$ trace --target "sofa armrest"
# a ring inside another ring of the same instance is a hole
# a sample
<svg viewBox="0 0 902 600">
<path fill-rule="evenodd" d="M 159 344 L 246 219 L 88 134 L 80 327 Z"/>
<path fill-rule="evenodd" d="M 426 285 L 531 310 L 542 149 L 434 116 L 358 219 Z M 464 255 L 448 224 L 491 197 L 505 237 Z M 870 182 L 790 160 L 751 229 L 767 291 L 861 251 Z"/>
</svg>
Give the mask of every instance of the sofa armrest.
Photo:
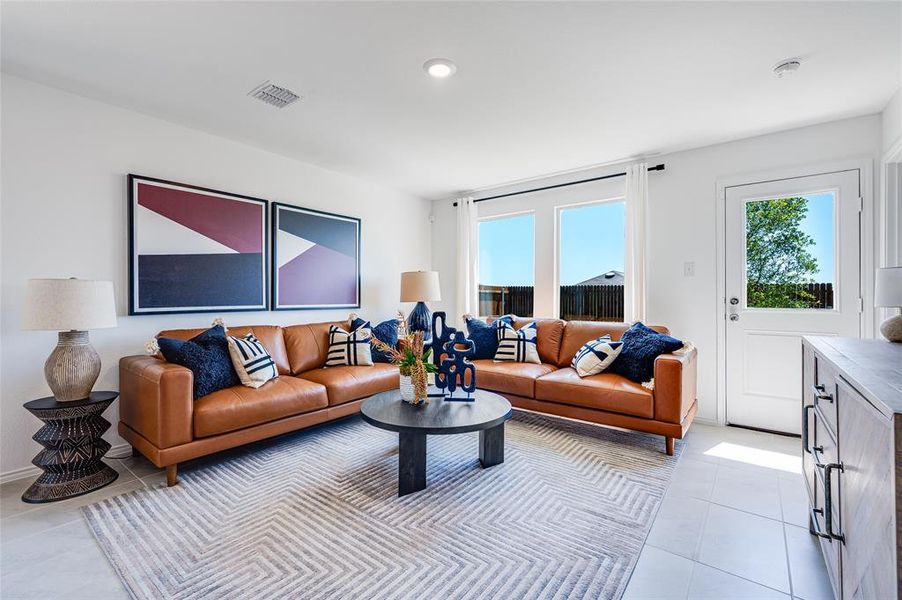
<svg viewBox="0 0 902 600">
<path fill-rule="evenodd" d="M 695 401 L 697 396 L 697 349 L 692 346 L 674 353 L 661 355 L 655 360 L 654 371 L 654 390 L 655 420 L 673 423 L 681 423 Z"/>
<path fill-rule="evenodd" d="M 120 421 L 141 435 L 158 448 L 162 449 L 190 442 L 192 438 L 193 412 L 193 374 L 189 369 L 165 361 L 153 356 L 127 356 L 119 361 L 120 391 L 119 409 Z"/>
</svg>

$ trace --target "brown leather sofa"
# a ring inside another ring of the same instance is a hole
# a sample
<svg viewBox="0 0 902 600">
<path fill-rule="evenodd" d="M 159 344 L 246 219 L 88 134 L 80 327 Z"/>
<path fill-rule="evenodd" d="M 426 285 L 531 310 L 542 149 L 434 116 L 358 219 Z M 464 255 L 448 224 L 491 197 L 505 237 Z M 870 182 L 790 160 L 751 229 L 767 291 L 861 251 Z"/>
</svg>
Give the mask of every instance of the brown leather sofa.
<svg viewBox="0 0 902 600">
<path fill-rule="evenodd" d="M 120 419 L 118 430 L 121 436 L 158 467 L 166 467 L 168 485 L 176 484 L 178 463 L 284 433 L 354 414 L 364 399 L 376 393 L 399 388 L 398 368 L 381 362 L 371 366 L 347 366 L 324 368 L 328 347 L 328 329 L 333 324 L 348 328 L 348 322 L 306 324 L 284 327 L 270 325 L 229 327 L 230 335 L 242 336 L 252 331 L 274 359 L 280 376 L 257 389 L 239 385 L 193 400 L 193 376 L 190 370 L 154 356 L 131 356 L 120 359 Z M 188 339 L 200 333 L 203 328 L 160 331 L 159 337 Z"/>
<path fill-rule="evenodd" d="M 131 356 L 120 359 L 120 435 L 158 467 L 166 467 L 168 485 L 175 485 L 180 462 L 357 413 L 363 400 L 376 393 L 399 387 L 398 369 L 391 365 L 325 367 L 329 325 L 349 326 L 346 321 L 280 327 L 271 325 L 230 327 L 229 334 L 241 336 L 252 331 L 272 356 L 281 376 L 257 389 L 237 385 L 194 400 L 192 396 L 193 377 L 190 370 L 154 356 Z M 624 324 L 537 319 L 537 345 L 542 364 L 476 361 L 478 387 L 500 393 L 518 408 L 666 436 L 666 453 L 673 454 L 673 440 L 684 436 L 696 412 L 696 350 L 657 357 L 654 391 L 609 372 L 581 379 L 568 365 L 583 343 L 609 333 L 616 341 L 628 326 Z M 162 330 L 158 336 L 189 340 L 204 329 Z M 518 328 L 534 320 L 517 318 L 513 325 Z"/>
<path fill-rule="evenodd" d="M 516 329 L 535 320 L 537 328 L 537 348 L 542 364 L 497 362 L 489 359 L 475 360 L 477 387 L 505 395 L 514 407 L 617 427 L 663 435 L 667 454 L 673 455 L 674 441 L 684 436 L 697 411 L 696 385 L 697 351 L 693 348 L 659 356 L 655 361 L 653 390 L 611 372 L 580 378 L 570 364 L 577 351 L 588 341 L 608 333 L 615 342 L 630 325 L 622 323 L 572 321 L 568 322 L 556 319 L 515 318 L 513 324 Z M 669 333 L 666 327 L 653 326 L 658 332 Z"/>
</svg>

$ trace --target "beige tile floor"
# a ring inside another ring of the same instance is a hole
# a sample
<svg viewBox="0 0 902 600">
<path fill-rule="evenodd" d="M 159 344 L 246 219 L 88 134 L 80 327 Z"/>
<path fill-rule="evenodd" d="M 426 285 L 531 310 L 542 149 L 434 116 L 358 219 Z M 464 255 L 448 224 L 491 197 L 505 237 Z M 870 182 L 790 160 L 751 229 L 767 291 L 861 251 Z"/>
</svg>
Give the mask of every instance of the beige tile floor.
<svg viewBox="0 0 902 600">
<path fill-rule="evenodd" d="M 671 485 L 656 518 L 626 592 L 625 599 L 728 598 L 797 598 L 815 600 L 832 598 L 821 555 L 807 530 L 807 500 L 799 471 L 799 440 L 737 429 L 694 425 L 688 436 Z M 0 595 L 4 600 L 34 598 L 75 600 L 129 597 L 91 535 L 79 511 L 80 506 L 136 489 L 164 485 L 164 475 L 144 459 L 108 460 L 121 475 L 113 485 L 83 497 L 47 505 L 28 505 L 18 499 L 31 480 L 16 481 L 0 486 Z"/>
</svg>

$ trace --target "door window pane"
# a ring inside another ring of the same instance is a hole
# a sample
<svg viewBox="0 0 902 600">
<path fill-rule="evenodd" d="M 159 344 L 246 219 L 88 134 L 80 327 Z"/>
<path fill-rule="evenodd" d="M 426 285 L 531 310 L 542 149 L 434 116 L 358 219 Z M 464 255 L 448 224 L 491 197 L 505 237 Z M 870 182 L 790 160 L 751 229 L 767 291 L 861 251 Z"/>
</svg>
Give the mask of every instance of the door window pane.
<svg viewBox="0 0 902 600">
<path fill-rule="evenodd" d="M 561 318 L 566 320 L 623 321 L 624 303 L 625 202 L 605 202 L 568 208 L 560 210 L 559 252 L 560 260 L 559 269 L 560 277 L 559 302 Z"/>
<path fill-rule="evenodd" d="M 834 305 L 835 284 L 834 251 L 835 194 L 831 191 L 800 196 L 748 201 L 746 207 L 746 306 L 752 308 L 805 309 L 832 309 Z"/>
<path fill-rule="evenodd" d="M 478 227 L 479 243 L 479 316 L 513 314 L 526 317 L 533 317 L 534 289 L 534 214 L 525 214 L 481 221 Z"/>
</svg>

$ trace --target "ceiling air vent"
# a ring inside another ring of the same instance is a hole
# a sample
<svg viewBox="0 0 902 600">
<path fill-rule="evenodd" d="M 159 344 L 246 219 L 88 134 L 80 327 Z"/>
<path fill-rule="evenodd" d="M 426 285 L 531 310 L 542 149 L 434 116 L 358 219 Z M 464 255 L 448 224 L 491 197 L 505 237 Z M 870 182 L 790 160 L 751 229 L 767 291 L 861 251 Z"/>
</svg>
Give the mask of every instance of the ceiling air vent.
<svg viewBox="0 0 902 600">
<path fill-rule="evenodd" d="M 288 89 L 273 84 L 269 81 L 267 81 L 252 90 L 248 95 L 280 109 L 299 100 L 300 96 Z"/>
</svg>

